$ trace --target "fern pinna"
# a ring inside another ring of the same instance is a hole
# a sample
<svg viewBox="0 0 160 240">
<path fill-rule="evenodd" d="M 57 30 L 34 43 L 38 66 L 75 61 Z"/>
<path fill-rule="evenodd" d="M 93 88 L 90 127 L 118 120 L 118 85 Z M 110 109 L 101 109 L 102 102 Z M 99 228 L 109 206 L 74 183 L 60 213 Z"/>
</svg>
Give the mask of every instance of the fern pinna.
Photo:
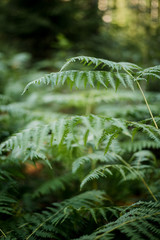
<svg viewBox="0 0 160 240">
<path fill-rule="evenodd" d="M 0 231 L 2 239 L 49 239 L 66 240 L 75 239 L 79 240 L 130 239 L 148 239 L 159 240 L 160 236 L 159 225 L 160 220 L 159 183 L 159 156 L 157 152 L 160 148 L 159 116 L 154 117 L 147 100 L 153 98 L 152 94 L 144 93 L 140 84 L 155 78 L 159 78 L 160 66 L 143 69 L 135 64 L 122 62 L 117 63 L 112 61 L 90 57 L 80 56 L 68 60 L 58 73 L 51 73 L 29 83 L 24 90 L 24 94 L 32 84 L 50 84 L 56 92 L 52 95 L 43 95 L 40 100 L 49 103 L 55 103 L 59 106 L 81 107 L 87 114 L 64 113 L 49 113 L 41 111 L 32 114 L 32 110 L 26 109 L 22 106 L 22 111 L 13 111 L 12 104 L 6 104 L 4 96 L 0 110 L 12 116 L 16 114 L 23 116 L 31 115 L 24 128 L 6 139 L 0 145 L 2 172 L 0 179 L 1 192 L 0 199 L 0 211 L 2 215 Z M 144 99 L 146 110 L 143 104 L 143 111 L 146 115 L 147 107 L 151 118 L 143 119 L 133 110 L 132 115 L 124 108 L 109 116 L 112 107 L 106 112 L 107 104 L 115 101 L 115 95 L 111 92 L 110 87 L 115 91 L 120 90 L 116 101 L 132 102 L 132 106 L 137 101 Z M 60 87 L 66 91 L 67 84 L 71 89 L 76 88 L 74 94 L 58 93 Z M 134 90 L 137 85 L 142 95 L 121 90 L 122 86 Z M 96 114 L 96 109 L 92 113 L 92 107 L 97 104 L 102 105 L 102 114 Z M 14 172 L 9 168 L 10 164 L 15 165 Z M 32 162 L 37 167 L 33 167 L 34 171 L 29 168 Z M 74 64 L 80 68 L 80 70 L 73 69 Z M 4 187 L 4 180 L 8 180 L 8 184 Z M 17 172 L 20 166 L 21 174 Z M 159 109 L 157 103 L 156 114 Z M 68 70 L 71 65 L 73 70 Z M 96 90 L 88 90 L 92 87 Z M 23 181 L 20 185 L 16 183 Z M 35 123 L 36 118 L 40 119 Z M 16 104 L 13 105 L 16 110 Z"/>
</svg>

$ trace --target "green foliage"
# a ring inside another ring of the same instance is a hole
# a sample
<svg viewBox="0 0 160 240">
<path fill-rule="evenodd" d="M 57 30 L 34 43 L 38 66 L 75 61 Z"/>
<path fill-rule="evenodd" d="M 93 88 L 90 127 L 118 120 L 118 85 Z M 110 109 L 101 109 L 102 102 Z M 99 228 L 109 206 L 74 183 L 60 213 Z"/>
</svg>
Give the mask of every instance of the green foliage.
<svg viewBox="0 0 160 240">
<path fill-rule="evenodd" d="M 160 207 L 159 200 L 160 189 L 158 181 L 160 176 L 159 171 L 160 130 L 158 128 L 160 120 L 159 111 L 159 94 L 147 93 L 145 95 L 153 107 L 153 112 L 157 115 L 154 119 L 149 115 L 147 107 L 143 103 L 143 97 L 137 91 L 133 91 L 138 85 L 155 78 L 159 78 L 160 66 L 143 69 L 132 63 L 116 62 L 90 57 L 81 56 L 69 59 L 59 72 L 46 75 L 28 83 L 23 93 L 33 84 L 51 84 L 52 88 L 46 86 L 47 95 L 42 89 L 28 96 L 26 92 L 24 103 L 14 102 L 7 96 L 0 94 L 0 118 L 3 128 L 1 132 L 0 155 L 0 211 L 2 215 L 0 219 L 0 239 L 54 239 L 58 240 L 65 239 L 95 240 L 100 239 L 149 239 L 158 240 L 160 235 L 159 226 Z M 80 62 L 79 70 L 74 69 L 65 71 L 75 62 Z M 65 92 L 70 91 L 67 87 L 75 88 L 75 92 L 71 94 Z M 122 90 L 123 86 L 132 90 Z M 8 128 L 12 122 L 13 128 Z"/>
<path fill-rule="evenodd" d="M 130 239 L 153 239 L 158 240 L 159 238 L 160 233 L 159 226 L 160 214 L 159 210 L 160 205 L 159 202 L 154 203 L 152 202 L 139 202 L 135 204 L 134 204 L 125 210 L 122 214 L 116 221 L 112 222 L 109 223 L 100 228 L 91 235 L 78 238 L 79 240 L 100 239 L 115 239 L 114 236 L 109 234 L 118 230 L 120 231 Z"/>
</svg>

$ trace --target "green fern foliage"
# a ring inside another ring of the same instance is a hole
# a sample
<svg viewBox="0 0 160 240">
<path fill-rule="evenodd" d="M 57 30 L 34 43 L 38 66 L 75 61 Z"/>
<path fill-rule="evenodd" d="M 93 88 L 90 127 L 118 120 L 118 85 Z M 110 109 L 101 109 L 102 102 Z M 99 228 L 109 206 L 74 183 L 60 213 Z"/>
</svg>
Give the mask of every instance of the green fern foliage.
<svg viewBox="0 0 160 240">
<path fill-rule="evenodd" d="M 52 87 L 46 87 L 47 94 L 42 89 L 33 93 L 29 96 L 25 95 L 25 103 L 15 102 L 4 95 L 0 95 L 0 160 L 0 239 L 27 240 L 42 239 L 55 240 L 110 240 L 160 240 L 160 187 L 159 183 L 160 175 L 159 171 L 160 127 L 159 105 L 160 95 L 153 93 L 144 93 L 140 85 L 143 80 L 143 89 L 146 83 L 154 78 L 159 79 L 160 65 L 144 69 L 132 63 L 111 61 L 99 58 L 80 56 L 69 59 L 62 67 L 60 71 L 47 74 L 27 84 L 23 92 L 24 94 L 33 85 L 48 85 Z M 67 90 L 67 86 L 74 90 L 73 94 Z M 137 91 L 133 91 L 137 85 L 142 94 Z M 149 108 L 147 98 L 151 104 Z M 38 72 L 37 76 L 42 76 Z"/>
<path fill-rule="evenodd" d="M 67 71 L 61 72 L 48 74 L 43 77 L 33 81 L 28 84 L 25 88 L 22 94 L 24 94 L 32 84 L 47 84 L 45 85 L 51 84 L 53 88 L 54 87 L 58 85 L 64 85 L 66 81 L 67 83 L 70 87 L 72 90 L 73 85 L 78 89 L 85 88 L 88 86 L 94 88 L 100 85 L 101 85 L 106 88 L 110 85 L 115 91 L 118 87 L 120 83 L 121 84 L 125 87 L 130 87 L 133 91 L 134 89 L 134 83 L 133 79 L 129 75 L 125 73 L 101 71 L 87 71 L 69 70 L 71 71 Z"/>
<path fill-rule="evenodd" d="M 51 145 L 54 143 L 58 145 L 65 144 L 68 136 L 72 135 L 76 138 L 77 133 L 81 128 L 85 134 L 84 144 L 89 138 L 90 133 L 90 139 L 93 139 L 95 144 L 97 148 L 100 143 L 105 141 L 106 145 L 105 148 L 105 153 L 106 153 L 114 138 L 118 137 L 122 133 L 129 137 L 135 137 L 135 134 L 140 131 L 146 136 L 158 144 L 160 143 L 160 130 L 151 125 L 145 124 L 141 122 L 132 122 L 114 118 L 108 118 L 92 115 L 88 116 L 76 116 L 68 119 L 63 117 L 60 121 L 54 121 L 52 125 L 43 125 L 32 129 L 27 129 L 13 136 L 4 142 L 0 145 L 1 149 L 9 150 L 10 149 L 19 148 L 24 151 L 28 148 L 32 146 L 38 148 L 46 142 L 48 138 Z M 132 127 L 131 131 L 128 130 Z"/>
<path fill-rule="evenodd" d="M 34 196 L 34 198 L 39 196 L 40 195 L 45 195 L 50 193 L 51 192 L 61 191 L 66 189 L 66 188 L 75 178 L 76 177 L 71 174 L 66 174 L 63 176 L 57 177 L 47 181 L 38 187 L 34 193 L 33 198 Z"/>
<path fill-rule="evenodd" d="M 11 215 L 14 214 L 14 210 L 12 206 L 12 205 L 16 204 L 16 201 L 9 196 L 2 194 L 1 193 L 0 200 L 0 213 L 3 214 Z"/>
<path fill-rule="evenodd" d="M 31 82 L 26 86 L 22 94 L 25 93 L 32 84 L 50 84 L 54 87 L 60 84 L 63 85 L 67 82 L 67 84 L 72 88 L 75 84 L 76 88 L 80 88 L 85 87 L 89 85 L 94 88 L 96 84 L 101 85 L 106 88 L 109 84 L 115 91 L 121 83 L 125 87 L 129 87 L 134 91 L 134 81 L 145 80 L 145 76 L 150 76 L 155 78 L 159 78 L 159 66 L 152 67 L 141 71 L 137 71 L 141 69 L 141 68 L 133 63 L 121 62 L 116 63 L 116 62 L 106 60 L 92 57 L 80 56 L 78 57 L 72 58 L 67 61 L 58 73 L 52 73 Z M 104 71 L 95 70 L 97 71 L 83 71 L 75 70 L 63 71 L 67 66 L 76 61 L 80 61 L 83 64 L 89 66 L 93 64 L 95 68 L 99 67 L 102 69 L 107 66 L 111 70 L 107 71 L 103 70 Z"/>
<path fill-rule="evenodd" d="M 65 63 L 61 69 L 61 71 L 68 66 L 68 65 L 77 61 L 81 61 L 79 62 L 83 64 L 89 66 L 93 64 L 94 66 L 95 64 L 95 68 L 99 67 L 103 68 L 107 66 L 111 68 L 113 70 L 120 71 L 118 70 L 123 70 L 125 68 L 127 70 L 132 70 L 132 69 L 136 70 L 141 68 L 135 64 L 125 62 L 121 62 L 117 63 L 112 61 L 107 60 L 93 57 L 81 56 L 77 56 L 79 57 L 74 57 L 68 60 L 66 64 Z"/>
<path fill-rule="evenodd" d="M 149 78 L 150 77 L 160 79 L 160 75 L 159 77 L 160 71 L 160 65 L 156 66 L 147 68 L 144 70 L 139 72 L 139 74 L 140 76 Z"/>
<path fill-rule="evenodd" d="M 109 223 L 103 226 L 92 234 L 87 236 L 82 237 L 77 239 L 81 240 L 85 240 L 96 239 L 94 240 L 103 239 L 108 239 L 108 235 L 109 235 L 109 239 L 116 239 L 114 235 L 115 231 L 120 231 L 125 237 L 125 235 L 130 239 L 151 239 L 158 240 L 160 235 L 159 225 L 160 217 L 160 206 L 159 202 L 153 203 L 155 202 L 139 202 L 135 204 L 134 204 L 125 210 L 122 214 L 116 221 L 112 222 Z M 111 237 L 110 233 L 114 233 Z"/>
</svg>

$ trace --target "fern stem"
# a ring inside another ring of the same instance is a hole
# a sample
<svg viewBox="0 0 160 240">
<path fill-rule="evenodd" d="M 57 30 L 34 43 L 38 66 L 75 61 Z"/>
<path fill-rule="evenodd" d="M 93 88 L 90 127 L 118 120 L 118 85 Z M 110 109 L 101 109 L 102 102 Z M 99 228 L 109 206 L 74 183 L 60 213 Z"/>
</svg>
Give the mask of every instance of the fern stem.
<svg viewBox="0 0 160 240">
<path fill-rule="evenodd" d="M 148 102 L 142 89 L 138 81 L 139 80 L 136 80 L 132 74 L 127 70 L 124 68 L 123 68 L 125 72 L 129 74 L 136 82 L 138 86 L 138 88 L 139 88 L 141 93 L 143 97 L 145 102 L 150 114 L 156 128 L 158 129 L 157 123 L 156 122 L 154 118 L 151 110 L 149 106 Z M 137 79 L 139 77 L 138 75 Z"/>
<path fill-rule="evenodd" d="M 101 234 L 94 239 L 97 240 L 104 236 L 104 235 L 109 233 L 123 226 L 132 222 L 136 222 L 134 221 L 139 220 L 149 218 L 156 215 L 160 215 L 160 212 L 156 212 L 156 213 L 151 214 L 143 216 L 144 217 L 135 218 L 127 221 L 123 223 L 118 225 L 119 226 L 114 227 L 110 230 L 106 232 Z"/>
<path fill-rule="evenodd" d="M 45 218 L 45 222 L 44 220 L 40 225 L 39 224 L 36 228 L 26 239 L 27 240 L 36 232 L 37 232 L 39 228 L 40 228 L 47 222 L 57 215 L 60 211 L 63 211 L 63 208 L 62 208 L 58 211 L 53 215 L 52 215 L 46 219 Z"/>
<path fill-rule="evenodd" d="M 29 225 L 29 223 L 25 223 L 17 227 L 19 229 L 24 227 L 28 225 Z M 15 231 L 16 230 L 11 230 L 7 232 L 5 233 L 8 234 L 9 234 Z M 0 238 L 2 237 L 1 235 Z"/>
<path fill-rule="evenodd" d="M 96 163 L 93 159 L 91 162 L 91 170 L 94 170 L 96 167 Z M 97 182 L 96 180 L 93 180 L 93 189 L 97 190 L 98 189 Z M 90 146 L 88 150 L 88 153 L 91 154 L 93 153 L 93 148 Z"/>
<path fill-rule="evenodd" d="M 156 122 L 153 116 L 152 112 L 150 108 L 147 100 L 141 87 L 138 81 L 136 79 L 136 82 L 141 92 L 145 102 L 150 114 L 156 128 L 158 129 L 157 123 Z"/>
<path fill-rule="evenodd" d="M 7 237 L 5 233 L 4 233 L 2 229 L 0 229 L 0 231 L 5 238 Z"/>
<path fill-rule="evenodd" d="M 148 185 L 145 181 L 143 177 L 139 174 L 138 175 L 139 177 L 142 181 L 148 190 L 155 201 L 158 201 L 154 194 L 152 192 Z"/>
<path fill-rule="evenodd" d="M 52 218 L 54 217 L 52 215 L 43 222 L 39 225 L 37 227 L 26 239 L 27 240 L 36 232 L 37 232 L 39 228 L 40 228 L 48 221 Z"/>
<path fill-rule="evenodd" d="M 94 98 L 93 100 L 92 92 L 88 97 L 88 101 L 86 107 L 86 115 L 87 115 L 91 114 L 92 110 L 92 106 Z"/>
<path fill-rule="evenodd" d="M 135 171 L 137 170 L 131 168 L 131 167 L 124 159 L 120 159 L 120 161 L 122 161 L 129 169 L 130 167 L 130 170 L 136 174 L 138 176 L 145 186 L 155 201 L 158 201 L 154 194 L 153 193 L 148 185 L 144 179 L 138 172 L 139 171 Z"/>
</svg>

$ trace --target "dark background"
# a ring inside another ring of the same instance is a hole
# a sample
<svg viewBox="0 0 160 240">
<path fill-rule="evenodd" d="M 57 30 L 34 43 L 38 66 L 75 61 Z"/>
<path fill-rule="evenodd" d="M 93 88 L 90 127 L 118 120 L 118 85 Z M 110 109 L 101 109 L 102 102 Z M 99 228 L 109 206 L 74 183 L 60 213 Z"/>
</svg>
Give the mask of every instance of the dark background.
<svg viewBox="0 0 160 240">
<path fill-rule="evenodd" d="M 160 64 L 160 53 L 159 49 L 160 43 L 160 0 L 62 0 L 22 0 L 0 0 L 0 69 L 1 73 L 0 80 L 0 92 L 3 93 L 6 82 L 13 83 L 9 80 L 8 72 L 18 68 L 25 69 L 29 66 L 29 69 L 44 70 L 47 72 L 58 71 L 67 58 L 80 55 L 94 56 L 115 61 L 127 61 L 136 63 L 143 67 L 146 67 Z M 159 81 L 155 81 L 148 84 L 149 90 L 156 91 L 160 89 Z"/>
<path fill-rule="evenodd" d="M 133 61 L 143 65 L 147 65 L 153 62 L 153 64 L 159 64 L 160 60 L 159 46 L 160 42 L 160 26 L 159 22 L 160 8 L 160 1 L 156 0 L 125 0 L 78 0 L 63 1 L 57 0 L 1 0 L 0 5 L 0 33 L 1 51 L 5 50 L 9 51 L 14 48 L 18 51 L 30 52 L 35 59 L 55 57 L 57 53 L 63 51 L 67 55 L 87 54 L 117 60 Z"/>
</svg>

